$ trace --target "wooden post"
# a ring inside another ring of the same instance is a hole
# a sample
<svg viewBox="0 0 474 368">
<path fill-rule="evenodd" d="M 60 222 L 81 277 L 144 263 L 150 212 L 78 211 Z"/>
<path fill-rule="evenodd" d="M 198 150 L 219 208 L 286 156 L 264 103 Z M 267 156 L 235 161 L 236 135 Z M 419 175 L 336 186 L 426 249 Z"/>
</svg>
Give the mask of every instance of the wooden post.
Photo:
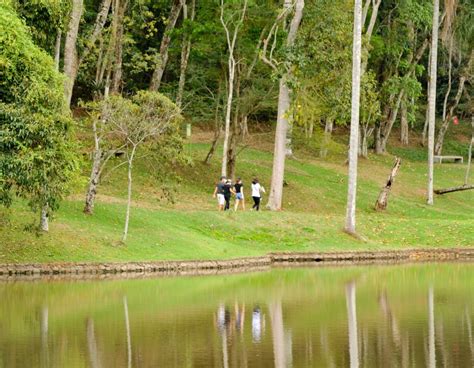
<svg viewBox="0 0 474 368">
<path fill-rule="evenodd" d="M 382 211 L 386 209 L 388 204 L 388 197 L 394 181 L 394 179 L 396 175 L 397 174 L 401 164 L 401 160 L 400 158 L 396 158 L 395 163 L 388 178 L 386 185 L 383 187 L 375 204 L 375 210 L 380 211 Z"/>
</svg>

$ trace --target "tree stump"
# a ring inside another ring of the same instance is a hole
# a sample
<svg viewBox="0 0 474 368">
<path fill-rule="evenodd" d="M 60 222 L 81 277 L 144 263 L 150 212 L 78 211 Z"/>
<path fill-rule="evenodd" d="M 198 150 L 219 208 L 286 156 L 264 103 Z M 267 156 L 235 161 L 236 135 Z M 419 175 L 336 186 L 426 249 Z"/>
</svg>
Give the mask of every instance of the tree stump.
<svg viewBox="0 0 474 368">
<path fill-rule="evenodd" d="M 375 210 L 380 211 L 382 211 L 386 209 L 388 204 L 388 197 L 392 187 L 396 174 L 397 174 L 401 164 L 401 159 L 397 157 L 394 165 L 388 178 L 386 185 L 383 187 L 375 204 Z"/>
</svg>

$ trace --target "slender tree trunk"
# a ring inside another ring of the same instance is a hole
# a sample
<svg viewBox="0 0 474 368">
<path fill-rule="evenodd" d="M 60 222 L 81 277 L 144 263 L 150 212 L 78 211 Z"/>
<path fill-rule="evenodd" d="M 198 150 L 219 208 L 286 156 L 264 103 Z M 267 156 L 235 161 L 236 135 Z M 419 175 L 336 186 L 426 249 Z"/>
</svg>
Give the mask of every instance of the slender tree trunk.
<svg viewBox="0 0 474 368">
<path fill-rule="evenodd" d="M 400 124 L 401 128 L 400 133 L 400 140 L 403 146 L 404 145 L 408 145 L 409 143 L 409 127 L 408 118 L 407 103 L 406 99 L 402 102 L 401 109 L 401 113 Z"/>
<path fill-rule="evenodd" d="M 442 118 L 444 122 L 446 120 L 447 106 L 448 101 L 452 86 L 452 61 L 453 47 L 454 39 L 453 41 L 454 36 L 452 35 L 451 34 L 449 42 L 448 61 L 448 87 L 445 96 L 443 104 L 443 113 Z"/>
<path fill-rule="evenodd" d="M 379 7 L 380 7 L 382 0 L 374 0 L 376 1 L 372 1 L 373 5 L 371 17 L 365 34 L 365 38 L 368 46 L 369 44 L 370 46 L 370 42 L 375 25 L 377 19 Z M 367 69 L 368 57 L 363 60 L 362 59 L 361 70 L 361 75 L 364 75 Z M 364 9 L 364 15 L 362 21 L 362 27 L 365 23 L 365 20 L 367 12 L 365 8 Z"/>
<path fill-rule="evenodd" d="M 169 45 L 171 41 L 171 31 L 174 29 L 182 7 L 182 0 L 174 0 L 161 42 L 160 48 L 160 52 L 155 69 L 153 73 L 150 85 L 150 90 L 155 91 L 159 90 L 160 85 L 162 80 L 163 74 L 167 64 L 168 58 L 168 53 Z"/>
<path fill-rule="evenodd" d="M 93 123 L 94 145 L 93 160 L 89 183 L 88 189 L 86 195 L 85 206 L 83 212 L 90 215 L 93 214 L 94 208 L 95 199 L 97 191 L 97 185 L 99 184 L 101 167 L 102 161 L 102 151 L 100 147 L 100 138 L 98 137 L 97 126 L 95 119 Z"/>
<path fill-rule="evenodd" d="M 239 30 L 243 23 L 247 7 L 247 0 L 244 1 L 242 12 L 231 34 L 227 24 L 224 19 L 224 0 L 221 0 L 220 11 L 220 20 L 226 34 L 227 46 L 229 51 L 228 62 L 228 71 L 229 79 L 227 99 L 225 119 L 225 124 L 223 148 L 221 175 L 227 177 L 229 143 L 231 122 L 232 105 L 234 89 L 234 83 L 236 64 L 234 52 Z"/>
<path fill-rule="evenodd" d="M 49 230 L 49 209 L 48 204 L 46 204 L 42 207 L 40 215 L 40 230 L 44 232 L 48 232 Z"/>
<path fill-rule="evenodd" d="M 432 43 L 431 49 L 430 78 L 429 103 L 429 113 L 428 136 L 428 176 L 427 199 L 428 205 L 433 205 L 434 167 L 434 144 L 435 132 L 436 98 L 437 76 L 438 41 L 439 8 L 439 0 L 433 0 L 434 11 L 433 12 Z"/>
<path fill-rule="evenodd" d="M 123 43 L 124 21 L 124 17 L 126 9 L 128 4 L 128 0 L 116 0 L 116 8 L 115 17 L 117 18 L 116 23 L 115 48 L 115 59 L 113 67 L 113 76 L 111 84 L 111 92 L 115 94 L 119 92 L 121 88 L 122 78 L 122 65 Z"/>
<path fill-rule="evenodd" d="M 397 157 L 394 165 L 391 171 L 387 181 L 385 185 L 382 189 L 376 202 L 375 206 L 375 210 L 380 211 L 382 211 L 386 209 L 388 205 L 388 198 L 392 187 L 394 182 L 394 179 L 398 172 L 401 164 L 401 159 Z"/>
<path fill-rule="evenodd" d="M 449 111 L 444 120 L 438 132 L 437 138 L 434 150 L 435 155 L 441 155 L 444 142 L 445 135 L 448 129 L 455 110 L 457 107 L 460 101 L 466 80 L 466 76 L 461 76 L 459 82 L 458 90 L 455 99 L 453 103 L 450 107 Z"/>
<path fill-rule="evenodd" d="M 272 210 L 281 210 L 282 206 L 284 173 L 285 168 L 286 148 L 289 122 L 287 114 L 290 107 L 290 90 L 286 82 L 290 76 L 289 72 L 280 78 L 278 104 L 278 112 L 276 129 L 271 187 L 267 207 Z M 296 0 L 294 15 L 290 23 L 289 31 L 286 42 L 287 47 L 293 47 L 303 14 L 303 10 L 305 4 L 304 0 Z M 286 1 L 285 6 L 291 5 L 291 2 Z"/>
<path fill-rule="evenodd" d="M 226 108 L 225 120 L 224 133 L 223 150 L 221 172 L 221 176 L 227 176 L 227 167 L 229 143 L 230 133 L 231 117 L 233 96 L 234 84 L 235 66 L 236 62 L 233 56 L 233 49 L 232 52 L 229 56 L 228 64 L 229 72 L 229 79 L 227 99 Z"/>
<path fill-rule="evenodd" d="M 423 148 L 426 144 L 426 141 L 428 132 L 429 118 L 429 101 L 430 97 L 429 93 L 430 89 L 430 80 L 428 76 L 427 85 L 427 106 L 425 115 L 425 119 L 422 136 L 422 144 Z M 430 44 L 429 53 L 428 63 L 428 67 L 427 69 L 429 70 L 431 63 L 431 46 Z"/>
<path fill-rule="evenodd" d="M 227 153 L 227 173 L 230 178 L 234 179 L 235 177 L 236 164 L 237 152 L 237 147 L 239 135 L 238 128 L 239 130 L 240 108 L 240 85 L 241 77 L 240 68 L 236 68 L 237 72 L 235 87 L 236 97 L 236 101 L 233 120 L 231 128 L 231 133 L 229 139 L 229 143 Z"/>
<path fill-rule="evenodd" d="M 55 68 L 58 72 L 59 71 L 60 59 L 61 44 L 62 34 L 62 30 L 60 29 L 58 29 L 55 43 L 55 50 L 54 54 Z"/>
<path fill-rule="evenodd" d="M 210 162 L 215 152 L 217 146 L 221 131 L 221 124 L 219 120 L 220 93 L 221 90 L 220 83 L 219 86 L 217 94 L 215 110 L 214 123 L 215 123 L 214 128 L 214 137 L 209 151 L 204 160 L 204 163 L 208 165 Z"/>
<path fill-rule="evenodd" d="M 320 157 L 324 159 L 327 155 L 329 142 L 330 142 L 333 129 L 333 120 L 331 119 L 326 119 L 325 128 L 324 132 L 322 145 L 320 151 Z"/>
<path fill-rule="evenodd" d="M 79 26 L 83 10 L 83 0 L 72 0 L 72 7 L 64 48 L 64 75 L 65 73 L 64 90 L 65 98 L 68 105 L 70 105 L 73 87 L 77 71 L 78 65 L 76 46 L 78 36 Z"/>
<path fill-rule="evenodd" d="M 357 179 L 358 146 L 359 126 L 360 100 L 361 64 L 362 25 L 361 23 L 362 13 L 362 0 L 355 0 L 354 11 L 353 50 L 352 83 L 352 99 L 350 136 L 348 185 L 347 204 L 345 231 L 351 234 L 355 234 L 356 230 L 356 201 Z"/>
<path fill-rule="evenodd" d="M 189 34 L 185 34 L 183 37 L 181 56 L 180 75 L 178 87 L 178 91 L 176 101 L 177 106 L 181 108 L 182 107 L 182 103 L 184 91 L 186 77 L 186 73 L 191 47 L 191 38 Z M 195 0 L 191 0 L 191 11 L 190 18 L 191 22 L 194 21 L 195 15 Z M 188 10 L 187 5 L 185 2 L 183 5 L 183 21 L 186 21 L 188 18 Z"/>
<path fill-rule="evenodd" d="M 375 153 L 378 155 L 383 154 L 384 152 L 382 145 L 381 130 L 381 128 L 380 123 L 376 123 L 375 130 L 374 144 L 375 146 Z"/>
<path fill-rule="evenodd" d="M 128 172 L 127 179 L 128 177 L 127 198 L 126 214 L 125 221 L 124 230 L 122 240 L 122 242 L 125 242 L 127 238 L 129 225 L 130 213 L 131 206 L 132 188 L 132 170 L 134 157 L 136 150 L 136 146 L 133 146 L 131 153 L 128 158 Z"/>
</svg>

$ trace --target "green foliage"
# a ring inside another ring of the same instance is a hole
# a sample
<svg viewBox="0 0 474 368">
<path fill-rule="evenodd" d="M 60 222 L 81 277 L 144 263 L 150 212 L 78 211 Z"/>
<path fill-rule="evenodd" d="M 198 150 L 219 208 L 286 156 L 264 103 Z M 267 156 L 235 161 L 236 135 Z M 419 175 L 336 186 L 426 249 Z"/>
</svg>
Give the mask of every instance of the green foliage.
<svg viewBox="0 0 474 368">
<path fill-rule="evenodd" d="M 61 198 L 67 193 L 68 185 L 76 169 L 70 117 L 65 105 L 63 95 L 63 80 L 60 74 L 55 71 L 52 59 L 43 51 L 34 45 L 25 26 L 10 7 L 4 4 L 0 4 L 0 79 L 0 153 L 1 201 L 8 206 L 11 202 L 13 193 L 28 199 L 32 209 L 37 210 L 47 204 L 51 210 L 56 209 Z"/>
</svg>

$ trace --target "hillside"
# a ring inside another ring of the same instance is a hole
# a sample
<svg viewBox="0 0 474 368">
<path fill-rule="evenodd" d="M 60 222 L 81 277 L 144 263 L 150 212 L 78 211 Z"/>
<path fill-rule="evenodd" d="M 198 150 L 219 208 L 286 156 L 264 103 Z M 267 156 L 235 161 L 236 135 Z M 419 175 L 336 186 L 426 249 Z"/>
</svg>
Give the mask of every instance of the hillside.
<svg viewBox="0 0 474 368">
<path fill-rule="evenodd" d="M 219 149 L 209 167 L 201 163 L 209 147 L 209 134 L 199 132 L 186 145 L 186 151 L 193 159 L 193 166 L 177 169 L 182 180 L 176 185 L 175 204 L 160 199 L 161 193 L 154 178 L 147 174 L 146 159 L 137 162 L 135 169 L 134 200 L 131 218 L 129 239 L 125 245 L 119 243 L 124 217 L 126 186 L 125 172 L 121 169 L 108 173 L 100 187 L 95 216 L 89 217 L 82 213 L 84 185 L 80 185 L 62 204 L 53 221 L 49 234 L 39 235 L 28 229 L 36 219 L 23 203 L 17 204 L 9 210 L 1 209 L 0 236 L 0 262 L 97 261 L 153 260 L 172 259 L 214 259 L 258 255 L 273 251 L 296 251 L 362 249 L 390 249 L 412 247 L 460 247 L 473 245 L 474 233 L 474 191 L 461 192 L 435 198 L 435 207 L 425 205 L 426 170 L 425 151 L 416 144 L 409 148 L 395 147 L 390 150 L 403 158 L 401 170 L 396 180 L 386 213 L 374 213 L 373 205 L 393 163 L 393 156 L 372 156 L 367 160 L 361 159 L 359 167 L 358 206 L 358 230 L 365 240 L 357 240 L 342 232 L 347 187 L 345 157 L 340 154 L 330 155 L 324 161 L 309 152 L 296 151 L 295 158 L 287 161 L 287 185 L 284 190 L 284 211 L 276 213 L 265 211 L 257 212 L 218 213 L 211 192 L 220 172 Z M 269 189 L 272 160 L 270 134 L 254 134 L 239 156 L 237 171 L 247 185 L 256 176 Z M 435 167 L 435 188 L 462 184 L 466 165 L 444 164 Z M 466 151 L 465 137 L 454 131 L 448 140 L 446 154 Z M 246 187 L 248 209 L 251 199 Z"/>
</svg>

